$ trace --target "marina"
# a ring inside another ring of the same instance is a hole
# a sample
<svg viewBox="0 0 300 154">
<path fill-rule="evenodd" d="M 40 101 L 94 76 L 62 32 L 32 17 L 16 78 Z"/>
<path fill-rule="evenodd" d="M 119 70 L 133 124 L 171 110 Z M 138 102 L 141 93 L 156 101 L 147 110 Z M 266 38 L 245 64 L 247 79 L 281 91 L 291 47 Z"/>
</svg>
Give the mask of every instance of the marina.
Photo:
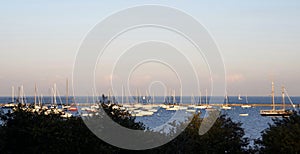
<svg viewBox="0 0 300 154">
<path fill-rule="evenodd" d="M 293 100 L 294 104 L 282 104 L 276 103 L 274 104 L 268 103 L 273 99 L 266 96 L 247 96 L 247 103 L 245 97 L 243 101 L 239 101 L 237 96 L 228 96 L 228 101 L 227 106 L 232 108 L 224 111 L 220 108 L 224 105 L 224 101 L 216 103 L 206 103 L 206 98 L 201 99 L 201 105 L 199 101 L 191 103 L 191 96 L 182 96 L 180 103 L 174 104 L 170 104 L 164 103 L 165 97 L 163 96 L 156 96 L 153 102 L 143 103 L 139 103 L 135 100 L 137 96 L 133 97 L 125 96 L 122 104 L 122 96 L 114 96 L 115 104 L 112 104 L 114 109 L 127 110 L 132 116 L 136 117 L 135 121 L 144 123 L 149 128 L 155 130 L 166 124 L 174 120 L 181 121 L 195 113 L 200 113 L 203 118 L 207 111 L 214 109 L 220 109 L 222 115 L 223 113 L 234 121 L 243 123 L 242 128 L 245 128 L 245 136 L 250 138 L 252 140 L 256 139 L 260 137 L 260 132 L 267 128 L 269 124 L 273 123 L 272 119 L 274 116 L 270 117 L 261 115 L 261 110 L 268 110 L 273 108 L 280 109 L 284 107 L 291 110 L 299 111 L 300 97 L 292 97 L 289 99 Z M 46 114 L 53 113 L 60 114 L 61 117 L 68 118 L 72 116 L 90 117 L 97 115 L 100 107 L 100 102 L 109 103 L 107 99 L 111 99 L 114 97 L 90 96 L 78 96 L 75 98 L 63 96 L 57 97 L 56 105 L 53 105 L 53 96 L 45 96 L 44 95 L 40 105 L 39 102 L 39 96 L 36 105 L 42 107 L 38 110 L 38 107 L 33 108 L 35 100 L 35 96 L 28 96 L 24 99 L 25 109 L 35 112 L 34 111 L 43 109 L 47 111 Z M 0 105 L 3 110 L 12 110 L 18 103 L 11 103 L 11 96 L 9 97 L 0 97 Z M 274 96 L 275 101 L 280 101 L 283 97 L 278 96 Z M 180 113 L 181 117 L 174 118 L 176 112 Z M 287 101 L 289 101 L 287 97 L 283 98 Z M 252 107 L 244 107 L 245 104 Z M 211 97 L 207 97 L 208 102 Z M 278 115 L 277 117 L 282 117 L 282 115 Z M 179 99 L 179 96 L 175 97 Z M 223 98 L 222 96 L 218 96 Z"/>
<path fill-rule="evenodd" d="M 66 89 L 65 96 L 61 95 L 55 83 L 51 88 L 51 95 L 45 96 L 39 92 L 37 85 L 34 86 L 34 96 L 25 96 L 24 88 L 21 84 L 18 88 L 17 96 L 15 93 L 15 89 L 13 86 L 11 96 L 4 97 L 0 97 L 0 109 L 11 112 L 17 107 L 21 105 L 21 109 L 30 112 L 36 112 L 40 114 L 57 114 L 64 118 L 69 118 L 73 116 L 79 116 L 83 118 L 87 117 L 91 117 L 99 114 L 101 103 L 106 104 L 114 109 L 126 111 L 134 117 L 136 122 L 141 122 L 150 129 L 155 130 L 159 129 L 163 125 L 170 123 L 174 120 L 179 122 L 196 113 L 200 113 L 200 117 L 204 117 L 208 111 L 216 109 L 221 111 L 221 113 L 229 117 L 234 121 L 243 123 L 242 127 L 245 129 L 246 136 L 253 140 L 260 138 L 260 132 L 266 128 L 269 124 L 273 123 L 272 117 L 283 117 L 290 116 L 294 111 L 298 113 L 300 106 L 300 97 L 289 97 L 284 87 L 280 96 L 275 96 L 274 87 L 274 83 L 272 83 L 272 96 L 242 96 L 239 94 L 235 96 L 230 96 L 226 94 L 225 96 L 208 96 L 206 89 L 205 96 L 201 96 L 201 91 L 198 95 L 184 96 L 177 96 L 174 89 L 171 91 L 169 96 L 150 96 L 147 91 L 144 96 L 137 90 L 136 96 L 126 96 L 122 86 L 122 96 L 115 96 L 108 90 L 107 96 L 94 93 L 92 96 L 69 96 L 68 80 L 66 80 Z M 219 102 L 213 102 L 210 100 L 219 100 Z M 283 103 L 274 103 L 279 101 Z M 292 103 L 284 103 L 288 101 Z"/>
</svg>

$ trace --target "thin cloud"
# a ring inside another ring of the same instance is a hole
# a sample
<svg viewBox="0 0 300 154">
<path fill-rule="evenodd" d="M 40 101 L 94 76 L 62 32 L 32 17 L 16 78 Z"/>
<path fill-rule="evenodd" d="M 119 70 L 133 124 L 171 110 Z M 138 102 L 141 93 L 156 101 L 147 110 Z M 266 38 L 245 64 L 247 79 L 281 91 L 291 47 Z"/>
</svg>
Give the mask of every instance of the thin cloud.
<svg viewBox="0 0 300 154">
<path fill-rule="evenodd" d="M 245 80 L 245 79 L 244 75 L 240 74 L 229 74 L 227 77 L 227 82 L 233 83 L 234 82 L 240 82 Z"/>
</svg>

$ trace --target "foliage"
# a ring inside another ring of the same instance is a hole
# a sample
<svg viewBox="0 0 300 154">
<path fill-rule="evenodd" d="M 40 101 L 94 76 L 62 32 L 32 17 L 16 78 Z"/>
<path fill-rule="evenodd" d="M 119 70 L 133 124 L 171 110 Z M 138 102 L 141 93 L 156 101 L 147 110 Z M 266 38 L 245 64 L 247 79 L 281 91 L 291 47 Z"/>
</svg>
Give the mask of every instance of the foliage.
<svg viewBox="0 0 300 154">
<path fill-rule="evenodd" d="M 211 129 L 205 134 L 201 136 L 197 133 L 202 120 L 199 114 L 194 115 L 191 122 L 183 132 L 172 141 L 158 148 L 142 151 L 131 151 L 117 148 L 106 143 L 97 138 L 86 126 L 82 119 L 77 117 L 74 117 L 67 119 L 62 118 L 58 115 L 40 115 L 36 113 L 27 112 L 20 110 L 14 112 L 9 114 L 1 114 L 1 118 L 4 124 L 0 129 L 0 149 L 1 153 L 241 153 L 245 152 L 244 148 L 248 143 L 248 139 L 244 138 L 244 130 L 240 127 L 242 123 L 234 123 L 231 119 L 221 115 Z M 116 109 L 112 109 L 112 106 L 103 104 L 104 111 L 116 122 L 131 129 L 145 129 L 144 124 L 134 122 L 134 118 L 130 116 L 127 112 Z M 181 130 L 181 127 L 177 127 L 177 131 Z"/>
<path fill-rule="evenodd" d="M 188 153 L 186 154 L 195 153 L 247 153 L 245 148 L 248 144 L 248 138 L 243 138 L 244 134 L 244 130 L 241 127 L 241 123 L 237 123 L 233 122 L 230 118 L 228 118 L 224 115 L 219 117 L 216 122 L 208 132 L 202 136 L 198 134 L 199 128 L 202 121 L 199 114 L 195 114 L 192 118 L 191 122 L 188 125 L 184 131 L 172 141 L 160 147 L 154 149 L 143 151 L 141 153 L 160 153 L 164 154 L 166 153 L 175 154 Z M 177 131 L 179 131 L 183 128 L 177 126 Z M 142 151 L 137 151 L 136 153 L 140 153 Z"/>
<path fill-rule="evenodd" d="M 296 113 L 295 112 L 292 116 L 283 118 L 277 118 L 273 119 L 274 123 L 273 125 L 269 125 L 269 128 L 262 132 L 262 138 L 256 141 L 256 142 L 259 146 L 260 153 L 300 153 L 300 115 Z"/>
<path fill-rule="evenodd" d="M 78 117 L 74 117 L 66 119 L 55 114 L 45 115 L 23 111 L 22 109 L 18 108 L 15 112 L 8 114 L 1 113 L 1 120 L 5 123 L 0 129 L 0 149 L 1 153 L 96 153 L 115 153 L 119 151 L 119 149 L 107 144 L 96 137 L 86 126 L 82 119 Z M 144 126 L 140 123 L 135 123 L 132 117 L 125 113 L 120 114 L 120 111 L 114 110 L 108 106 L 103 105 L 106 112 L 113 113 L 119 116 L 114 116 L 113 120 L 129 128 L 136 129 L 144 129 Z"/>
</svg>

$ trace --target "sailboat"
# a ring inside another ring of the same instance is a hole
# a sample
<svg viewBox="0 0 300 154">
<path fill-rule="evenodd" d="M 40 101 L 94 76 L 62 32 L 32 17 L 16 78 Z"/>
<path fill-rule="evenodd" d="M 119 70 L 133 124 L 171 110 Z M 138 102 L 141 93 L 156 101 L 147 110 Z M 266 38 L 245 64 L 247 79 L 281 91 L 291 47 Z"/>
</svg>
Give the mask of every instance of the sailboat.
<svg viewBox="0 0 300 154">
<path fill-rule="evenodd" d="M 33 112 L 37 112 L 41 109 L 41 105 L 40 102 L 38 106 L 37 104 L 37 102 L 38 96 L 37 98 L 37 93 L 38 89 L 37 91 L 37 85 L 35 85 L 35 89 L 34 100 L 34 105 L 32 109 L 30 110 Z"/>
<path fill-rule="evenodd" d="M 241 101 L 243 100 L 240 94 L 238 96 L 238 100 Z"/>
<path fill-rule="evenodd" d="M 68 79 L 66 79 L 66 93 L 65 100 L 65 104 L 62 104 L 62 108 L 65 110 L 69 110 L 67 109 L 71 107 L 71 105 L 70 107 L 68 103 L 69 101 L 69 86 Z"/>
<path fill-rule="evenodd" d="M 194 109 L 205 109 L 208 107 L 204 104 L 202 104 L 201 91 L 199 91 L 199 98 L 198 105 L 194 107 L 196 108 Z"/>
<path fill-rule="evenodd" d="M 270 110 L 260 110 L 260 114 L 263 116 L 289 116 L 293 114 L 293 111 L 289 110 L 286 110 L 285 107 L 285 89 L 286 88 L 282 87 L 282 100 L 283 108 L 281 109 L 276 109 L 275 104 L 275 95 L 274 86 L 274 82 L 272 82 L 272 109 Z"/>
<path fill-rule="evenodd" d="M 229 99 L 227 93 L 225 97 L 225 101 L 226 103 L 220 107 L 222 108 L 220 109 L 228 110 L 232 108 L 228 105 Z"/>
<path fill-rule="evenodd" d="M 8 103 L 1 107 L 4 108 L 12 108 L 16 107 L 14 96 L 14 87 L 12 86 L 11 100 L 12 101 Z"/>
<path fill-rule="evenodd" d="M 246 98 L 246 104 L 241 105 L 242 108 L 248 108 L 252 107 L 252 106 L 248 104 L 248 99 L 247 94 L 245 100 Z"/>
</svg>

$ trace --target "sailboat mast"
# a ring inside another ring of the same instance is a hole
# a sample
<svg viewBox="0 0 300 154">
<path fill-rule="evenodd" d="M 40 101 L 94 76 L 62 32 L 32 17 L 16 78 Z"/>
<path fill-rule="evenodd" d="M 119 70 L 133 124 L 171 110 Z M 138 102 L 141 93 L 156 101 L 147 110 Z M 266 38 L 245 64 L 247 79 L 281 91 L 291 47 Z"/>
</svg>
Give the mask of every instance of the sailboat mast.
<svg viewBox="0 0 300 154">
<path fill-rule="evenodd" d="M 39 98 L 39 106 L 42 107 L 42 103 L 43 95 L 41 94 Z"/>
<path fill-rule="evenodd" d="M 282 86 L 282 98 L 283 110 L 285 110 L 285 99 L 284 86 Z"/>
<path fill-rule="evenodd" d="M 208 96 L 207 90 L 206 88 L 206 102 L 205 102 L 207 106 L 208 102 L 208 98 L 207 94 Z"/>
<path fill-rule="evenodd" d="M 275 110 L 275 95 L 274 86 L 274 82 L 272 80 L 272 98 L 273 110 Z"/>
<path fill-rule="evenodd" d="M 124 86 L 122 84 L 122 95 L 121 93 L 122 97 L 121 95 L 121 102 L 123 106 L 124 101 L 123 96 L 124 98 Z"/>
<path fill-rule="evenodd" d="M 53 105 L 56 105 L 57 104 L 56 95 L 57 97 L 57 92 L 56 83 L 54 83 L 53 90 Z"/>
<path fill-rule="evenodd" d="M 14 101 L 14 86 L 12 86 L 12 92 L 11 96 L 12 98 L 11 97 L 13 103 Z"/>
<path fill-rule="evenodd" d="M 195 105 L 195 98 L 193 93 L 192 92 L 191 101 L 191 105 Z"/>
<path fill-rule="evenodd" d="M 95 98 L 95 92 L 93 87 L 92 89 L 92 100 L 95 106 L 96 103 Z"/>
<path fill-rule="evenodd" d="M 201 91 L 199 91 L 199 102 L 200 106 L 202 103 L 201 100 L 202 102 L 201 97 Z"/>
<path fill-rule="evenodd" d="M 20 94 L 21 104 L 24 104 L 24 94 L 23 85 L 21 85 L 20 90 Z"/>
<path fill-rule="evenodd" d="M 152 104 L 154 104 L 155 100 L 155 95 L 153 91 L 152 98 Z"/>
<path fill-rule="evenodd" d="M 136 103 L 139 103 L 139 98 L 138 89 L 136 89 Z"/>
<path fill-rule="evenodd" d="M 146 89 L 146 94 L 145 99 L 146 97 L 146 103 L 150 103 L 148 101 L 149 96 L 150 96 L 147 90 Z"/>
<path fill-rule="evenodd" d="M 110 88 L 108 91 L 108 100 L 109 100 L 112 105 L 113 103 L 113 101 L 111 97 Z"/>
<path fill-rule="evenodd" d="M 227 106 L 229 102 L 229 98 L 227 93 L 226 98 L 226 104 Z"/>
<path fill-rule="evenodd" d="M 37 85 L 35 83 L 35 88 L 34 101 L 34 108 L 36 106 L 37 100 Z"/>
<path fill-rule="evenodd" d="M 68 107 L 68 103 L 69 91 L 68 79 L 66 79 L 66 104 Z"/>
<path fill-rule="evenodd" d="M 173 103 L 174 104 L 176 104 L 176 93 L 174 89 Z"/>
<path fill-rule="evenodd" d="M 87 94 L 86 101 L 87 106 L 89 103 L 89 94 Z"/>
</svg>

